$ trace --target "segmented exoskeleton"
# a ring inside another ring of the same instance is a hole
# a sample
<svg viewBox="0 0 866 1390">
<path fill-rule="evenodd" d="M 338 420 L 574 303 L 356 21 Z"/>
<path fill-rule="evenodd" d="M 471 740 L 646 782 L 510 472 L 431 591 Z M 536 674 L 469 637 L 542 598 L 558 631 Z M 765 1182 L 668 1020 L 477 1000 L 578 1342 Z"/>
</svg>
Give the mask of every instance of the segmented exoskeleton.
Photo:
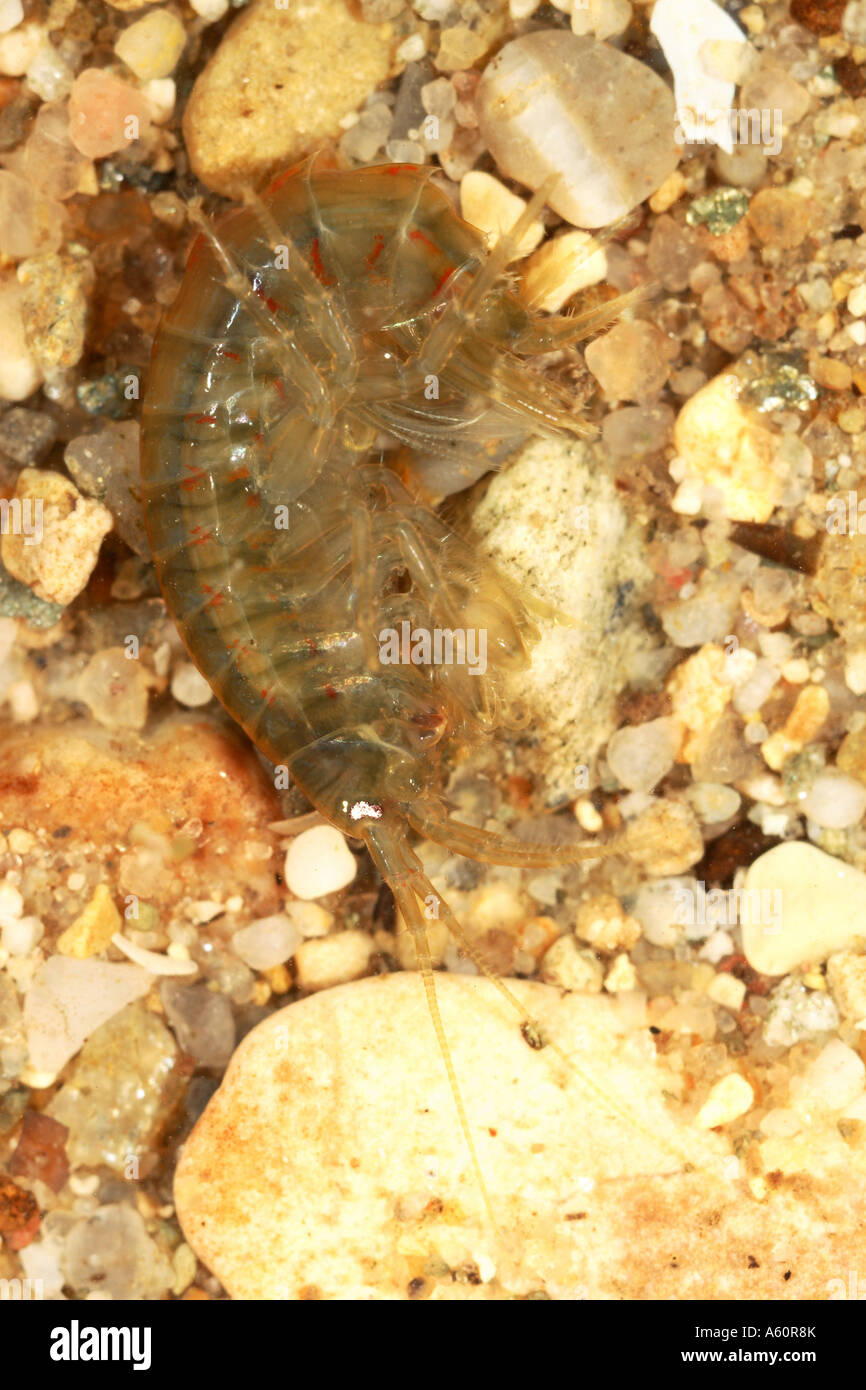
<svg viewBox="0 0 866 1390">
<path fill-rule="evenodd" d="M 410 845 L 410 828 L 462 855 L 497 863 L 537 867 L 599 857 L 605 849 L 589 844 L 551 852 L 452 821 L 442 798 L 443 771 L 459 744 L 508 720 L 504 694 L 506 673 L 526 662 L 532 625 L 520 597 L 382 463 L 375 442 L 383 434 L 429 448 L 463 437 L 491 450 L 511 431 L 585 431 L 567 394 L 527 366 L 527 359 L 583 337 L 614 316 L 620 305 L 576 318 L 540 315 L 526 308 L 513 291 L 505 268 L 544 201 L 544 191 L 489 255 L 479 234 L 458 218 L 426 168 L 383 166 L 349 172 L 317 171 L 309 164 L 284 175 L 197 238 L 178 299 L 164 318 L 156 343 L 144 409 L 143 492 L 148 532 L 164 597 L 194 661 L 231 715 L 272 762 L 286 766 L 314 806 L 334 825 L 366 842 L 413 936 L 439 1043 L 478 1180 L 483 1183 L 437 1007 L 422 902 L 435 893 Z M 382 665 L 376 635 L 405 621 L 422 630 L 482 629 L 487 633 L 488 671 L 480 676 L 459 663 Z M 475 955 L 445 902 L 437 909 L 468 953 Z M 537 1044 L 531 1020 L 523 1015 L 527 1039 Z"/>
</svg>

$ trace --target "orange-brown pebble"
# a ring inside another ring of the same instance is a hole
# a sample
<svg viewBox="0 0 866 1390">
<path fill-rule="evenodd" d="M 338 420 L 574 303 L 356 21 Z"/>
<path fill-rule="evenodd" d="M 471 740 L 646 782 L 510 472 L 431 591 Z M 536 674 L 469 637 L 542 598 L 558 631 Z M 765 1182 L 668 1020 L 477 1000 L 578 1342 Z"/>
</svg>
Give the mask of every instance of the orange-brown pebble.
<svg viewBox="0 0 866 1390">
<path fill-rule="evenodd" d="M 277 845 L 267 823 L 278 818 L 278 799 L 251 752 L 231 733 L 202 718 L 182 717 L 166 720 L 150 737 L 118 740 L 85 720 L 24 732 L 19 727 L 0 736 L 0 794 L 7 822 L 41 835 L 43 844 L 64 849 L 90 842 L 95 857 L 104 858 L 106 886 L 114 896 L 121 862 L 130 855 L 118 855 L 118 846 L 135 845 L 142 822 L 153 835 L 163 834 L 166 851 L 165 866 L 155 875 L 146 899 L 159 910 L 183 898 L 225 900 L 243 882 L 246 902 L 256 917 L 277 911 L 280 904 L 273 868 L 275 857 L 265 858 L 265 851 Z M 191 853 L 175 856 L 172 847 L 185 839 L 178 832 L 190 822 L 202 822 L 202 834 L 189 842 Z M 150 816 L 163 827 L 167 816 L 172 831 L 155 831 Z"/>
<path fill-rule="evenodd" d="M 751 200 L 748 216 L 757 235 L 764 244 L 782 249 L 793 249 L 802 244 L 808 232 L 810 223 L 810 206 L 807 200 L 786 189 L 768 188 L 760 191 Z"/>
</svg>

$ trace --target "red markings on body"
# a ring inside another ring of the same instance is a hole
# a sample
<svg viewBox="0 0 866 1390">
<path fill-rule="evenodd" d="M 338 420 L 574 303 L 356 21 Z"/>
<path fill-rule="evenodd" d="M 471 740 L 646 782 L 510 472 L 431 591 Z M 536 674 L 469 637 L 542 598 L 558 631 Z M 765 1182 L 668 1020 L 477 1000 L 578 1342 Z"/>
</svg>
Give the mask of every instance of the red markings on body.
<svg viewBox="0 0 866 1390">
<path fill-rule="evenodd" d="M 417 228 L 413 228 L 409 233 L 410 240 L 417 242 L 423 243 L 427 248 L 433 252 L 438 252 L 439 249 L 432 240 Z"/>
<path fill-rule="evenodd" d="M 456 266 L 450 265 L 444 272 L 435 286 L 432 293 L 431 298 L 436 298 L 440 293 L 445 285 L 454 273 Z"/>
<path fill-rule="evenodd" d="M 334 283 L 333 279 L 328 274 L 322 262 L 321 254 L 318 237 L 314 237 L 311 242 L 310 247 L 310 256 L 312 264 L 313 273 L 323 286 L 328 286 Z"/>
<path fill-rule="evenodd" d="M 305 636 L 304 641 L 312 653 L 318 653 L 318 646 L 314 639 Z"/>
<path fill-rule="evenodd" d="M 238 362 L 243 361 L 240 355 L 227 349 L 220 347 L 218 350 L 218 355 Z"/>
<path fill-rule="evenodd" d="M 181 490 L 189 492 L 193 491 L 207 476 L 204 470 L 197 468 L 192 473 L 190 477 L 181 480 L 180 485 Z"/>
<path fill-rule="evenodd" d="M 333 699 L 338 697 L 339 693 L 332 684 L 326 684 L 324 687 L 324 691 L 328 698 Z"/>
<path fill-rule="evenodd" d="M 240 466 L 228 475 L 227 476 L 227 481 L 232 482 L 241 480 L 250 477 L 250 470 L 246 465 Z"/>
<path fill-rule="evenodd" d="M 365 262 L 368 268 L 372 269 L 381 254 L 384 247 L 385 239 L 383 233 L 375 233 L 374 238 L 373 247 L 366 257 Z"/>
</svg>

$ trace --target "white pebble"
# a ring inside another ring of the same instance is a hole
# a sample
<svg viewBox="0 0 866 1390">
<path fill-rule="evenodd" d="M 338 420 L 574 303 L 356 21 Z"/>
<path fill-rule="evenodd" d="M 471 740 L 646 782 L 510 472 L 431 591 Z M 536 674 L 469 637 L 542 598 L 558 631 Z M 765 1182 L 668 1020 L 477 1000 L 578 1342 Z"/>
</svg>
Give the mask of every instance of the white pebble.
<svg viewBox="0 0 866 1390">
<path fill-rule="evenodd" d="M 21 0 L 0 0 L 0 33 L 5 33 L 15 28 L 22 21 L 24 12 Z"/>
<path fill-rule="evenodd" d="M 839 1110 L 853 1103 L 863 1093 L 866 1067 L 857 1053 L 837 1037 L 827 1043 L 802 1077 L 792 1078 L 791 1092 L 798 1109 Z"/>
<path fill-rule="evenodd" d="M 800 808 L 818 825 L 826 829 L 847 829 L 859 823 L 866 811 L 866 785 L 835 768 L 828 768 L 821 772 L 800 804 Z"/>
<path fill-rule="evenodd" d="M 373 940 L 367 933 L 359 930 L 350 930 L 335 933 L 325 938 L 308 940 L 301 943 L 294 954 L 294 962 L 298 987 L 312 991 L 331 988 L 339 984 L 360 978 L 366 973 L 375 947 Z"/>
<path fill-rule="evenodd" d="M 284 912 L 303 937 L 319 937 L 327 935 L 334 922 L 334 915 L 313 901 L 290 901 L 285 904 Z"/>
<path fill-rule="evenodd" d="M 845 673 L 845 682 L 849 689 L 857 696 L 866 694 L 866 647 L 859 647 L 849 651 L 846 656 Z"/>
<path fill-rule="evenodd" d="M 611 771 L 621 785 L 633 791 L 650 792 L 671 769 L 682 739 L 682 727 L 677 719 L 664 717 L 617 731 L 608 742 L 606 758 Z"/>
<path fill-rule="evenodd" d="M 17 26 L 0 37 L 0 74 L 8 76 L 23 76 L 31 62 L 47 39 L 47 33 L 41 25 L 31 21 Z"/>
<path fill-rule="evenodd" d="M 19 890 L 12 884 L 4 880 L 0 885 L 0 925 L 4 925 L 21 917 L 23 913 L 23 897 Z"/>
<path fill-rule="evenodd" d="M 698 817 L 706 824 L 714 824 L 726 821 L 736 814 L 741 804 L 741 796 L 732 787 L 719 783 L 704 782 L 695 784 L 687 790 L 686 794 Z"/>
<path fill-rule="evenodd" d="M 213 692 L 208 684 L 192 663 L 183 661 L 174 671 L 171 682 L 171 693 L 178 703 L 190 708 L 196 708 L 206 705 L 213 697 Z"/>
<path fill-rule="evenodd" d="M 26 956 L 34 949 L 44 934 L 44 925 L 37 916 L 27 916 L 5 923 L 2 928 L 2 945 L 9 954 L 15 956 Z"/>
<path fill-rule="evenodd" d="M 551 207 L 576 227 L 593 228 L 610 224 L 653 193 L 676 166 L 678 155 L 674 141 L 674 101 L 665 84 L 650 68 L 614 48 L 548 27 L 525 34 L 506 44 L 486 67 L 476 94 L 480 131 L 500 172 L 535 189 L 551 174 L 559 177 L 548 198 Z"/>
<path fill-rule="evenodd" d="M 192 9 L 208 24 L 216 22 L 226 14 L 229 8 L 229 0 L 190 0 Z"/>
<path fill-rule="evenodd" d="M 541 966 L 541 979 L 571 992 L 590 993 L 600 993 L 603 982 L 603 968 L 593 952 L 579 949 L 573 936 L 567 935 L 556 940 L 544 955 Z"/>
<path fill-rule="evenodd" d="M 864 935 L 863 904 L 866 899 L 866 874 L 806 842 L 796 841 L 777 845 L 754 860 L 747 871 L 744 888 L 749 900 L 748 921 L 742 923 L 743 950 L 752 968 L 769 975 L 785 975 L 800 965 L 820 963 L 833 953 L 846 949 Z"/>
<path fill-rule="evenodd" d="M 734 81 L 714 69 L 710 56 L 717 49 L 735 46 L 745 55 L 749 53 L 746 38 L 737 24 L 715 0 L 657 0 L 652 12 L 650 27 L 660 43 L 674 76 L 677 114 L 683 140 L 711 141 L 730 154 L 733 148 L 730 116 L 735 90 Z"/>
<path fill-rule="evenodd" d="M 315 899 L 343 888 L 355 878 L 358 866 L 341 832 L 330 826 L 317 826 L 300 834 L 291 842 L 285 858 L 284 879 L 290 891 L 297 897 L 303 899 Z"/>
<path fill-rule="evenodd" d="M 256 921 L 234 933 L 231 942 L 233 951 L 252 969 L 261 971 L 282 964 L 293 955 L 303 938 L 296 925 L 285 914 L 276 914 Z"/>
<path fill-rule="evenodd" d="M 723 971 L 717 974 L 710 983 L 707 989 L 707 994 L 714 1002 L 736 1014 L 742 1006 L 747 991 L 745 983 L 727 971 Z"/>
</svg>

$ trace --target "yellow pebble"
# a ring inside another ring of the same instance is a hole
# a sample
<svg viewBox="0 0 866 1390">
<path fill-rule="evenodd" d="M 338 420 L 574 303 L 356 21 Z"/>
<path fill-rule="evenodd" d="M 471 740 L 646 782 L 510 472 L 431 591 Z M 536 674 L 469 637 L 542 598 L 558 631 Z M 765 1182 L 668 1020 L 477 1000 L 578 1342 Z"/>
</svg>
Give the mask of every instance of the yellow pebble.
<svg viewBox="0 0 866 1390">
<path fill-rule="evenodd" d="M 283 963 L 263 971 L 262 973 L 272 993 L 278 995 L 285 994 L 291 988 L 291 975 Z"/>
<path fill-rule="evenodd" d="M 181 21 L 167 10 L 157 8 L 135 22 L 122 32 L 115 44 L 114 50 L 119 59 L 142 81 L 164 78 L 172 73 L 182 53 L 186 39 L 186 33 Z"/>
<path fill-rule="evenodd" d="M 114 934 L 122 929 L 122 919 L 105 885 L 99 883 L 91 900 L 77 919 L 62 933 L 57 942 L 58 953 L 78 959 L 83 959 L 99 953 L 108 947 Z"/>
<path fill-rule="evenodd" d="M 695 1124 L 702 1129 L 711 1129 L 729 1122 L 746 1113 L 751 1107 L 754 1101 L 754 1092 L 748 1081 L 738 1073 L 734 1072 L 724 1077 L 714 1085 L 695 1119 Z"/>
</svg>

